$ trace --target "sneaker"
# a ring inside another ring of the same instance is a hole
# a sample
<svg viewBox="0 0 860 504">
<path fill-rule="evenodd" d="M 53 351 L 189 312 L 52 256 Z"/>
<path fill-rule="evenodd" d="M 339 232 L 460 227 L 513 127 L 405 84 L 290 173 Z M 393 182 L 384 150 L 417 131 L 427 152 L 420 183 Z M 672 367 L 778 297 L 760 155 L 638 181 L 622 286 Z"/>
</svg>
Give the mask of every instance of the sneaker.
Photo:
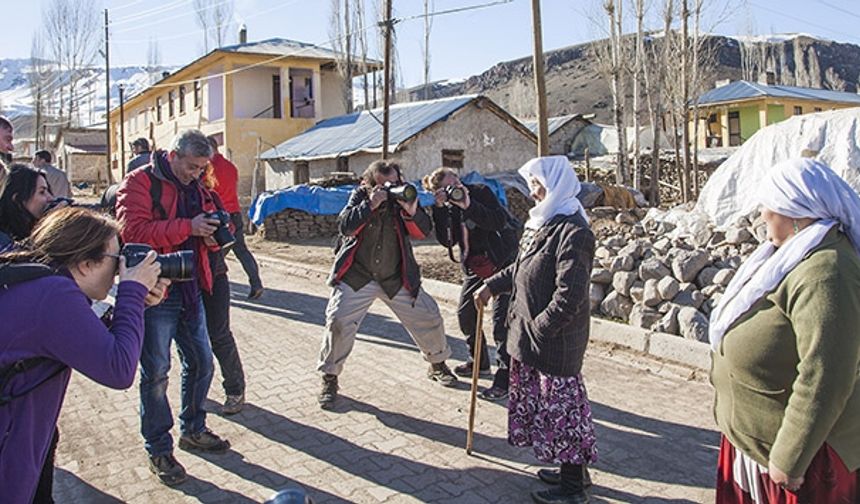
<svg viewBox="0 0 860 504">
<path fill-rule="evenodd" d="M 449 368 L 444 361 L 439 363 L 432 363 L 428 371 L 428 378 L 435 381 L 439 382 L 441 386 L 450 387 L 455 386 L 458 380 Z"/>
<path fill-rule="evenodd" d="M 243 394 L 235 395 L 231 395 L 227 394 L 225 402 L 221 410 L 223 415 L 231 415 L 239 413 L 243 408 L 245 399 Z"/>
<path fill-rule="evenodd" d="M 500 401 L 506 399 L 508 396 L 508 389 L 494 385 L 479 392 L 479 397 L 485 400 L 492 401 Z"/>
<path fill-rule="evenodd" d="M 261 285 L 257 287 L 253 287 L 250 291 L 247 297 L 248 300 L 256 300 L 260 298 L 263 294 L 264 293 L 264 289 Z"/>
<path fill-rule="evenodd" d="M 459 365 L 454 368 L 454 373 L 460 377 L 471 378 L 473 370 L 473 362 L 469 361 Z M 486 368 L 482 367 L 479 371 L 479 376 L 483 376 L 487 377 L 491 375 L 489 364 Z"/>
<path fill-rule="evenodd" d="M 194 450 L 215 453 L 222 453 L 226 451 L 230 448 L 230 442 L 219 437 L 207 428 L 204 428 L 204 430 L 196 434 L 183 434 L 180 438 L 178 445 L 181 449 L 188 451 Z"/>
<path fill-rule="evenodd" d="M 185 469 L 175 458 L 172 453 L 168 455 L 149 457 L 149 468 L 151 472 L 157 476 L 162 483 L 168 486 L 175 486 L 187 480 L 187 474 Z"/>
<path fill-rule="evenodd" d="M 336 399 L 339 388 L 337 375 L 328 374 L 324 374 L 322 378 L 322 390 L 318 397 L 319 406 L 324 409 L 332 406 Z"/>
</svg>

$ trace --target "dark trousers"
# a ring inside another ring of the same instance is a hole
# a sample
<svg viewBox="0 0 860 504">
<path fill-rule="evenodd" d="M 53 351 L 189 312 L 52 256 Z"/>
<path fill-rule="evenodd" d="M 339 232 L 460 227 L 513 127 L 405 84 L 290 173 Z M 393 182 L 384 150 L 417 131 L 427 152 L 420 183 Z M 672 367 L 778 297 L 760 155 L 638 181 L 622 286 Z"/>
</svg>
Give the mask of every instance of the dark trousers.
<svg viewBox="0 0 860 504">
<path fill-rule="evenodd" d="M 224 390 L 227 395 L 242 395 L 245 390 L 245 379 L 243 369 L 235 339 L 230 327 L 230 288 L 227 274 L 219 274 L 214 277 L 212 294 L 203 293 L 203 301 L 206 313 L 206 323 L 213 353 L 217 360 L 222 373 Z"/>
<path fill-rule="evenodd" d="M 465 278 L 462 285 L 458 309 L 458 317 L 460 329 L 467 338 L 466 342 L 469 349 L 470 355 L 474 355 L 474 348 L 477 326 L 477 309 L 474 303 L 473 297 L 476 291 L 484 285 L 483 280 L 476 275 L 469 273 Z M 504 294 L 495 298 L 493 305 L 493 338 L 496 345 L 497 365 L 500 369 L 508 370 L 510 362 L 510 357 L 506 350 L 507 332 L 505 322 L 510 300 L 510 294 Z M 481 368 L 488 368 L 490 364 L 484 333 L 482 336 L 482 354 L 480 364 Z"/>
<path fill-rule="evenodd" d="M 54 502 L 52 495 L 53 485 L 53 479 L 55 455 L 59 437 L 58 429 L 56 427 L 48 450 L 46 458 L 44 462 L 37 488 L 32 504 L 53 504 Z"/>
<path fill-rule="evenodd" d="M 244 222 L 241 212 L 230 213 L 232 223 L 235 228 L 234 236 L 235 240 L 232 250 L 240 262 L 248 278 L 251 289 L 261 288 L 262 284 L 259 273 L 259 269 L 256 261 L 251 253 L 248 249 L 244 237 Z"/>
</svg>

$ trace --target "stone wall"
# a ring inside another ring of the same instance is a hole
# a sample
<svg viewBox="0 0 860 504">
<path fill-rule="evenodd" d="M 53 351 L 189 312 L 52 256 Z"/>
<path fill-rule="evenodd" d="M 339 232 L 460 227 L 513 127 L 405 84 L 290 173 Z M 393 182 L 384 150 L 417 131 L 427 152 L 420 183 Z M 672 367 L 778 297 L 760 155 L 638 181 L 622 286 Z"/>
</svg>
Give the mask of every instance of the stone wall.
<svg viewBox="0 0 860 504">
<path fill-rule="evenodd" d="M 333 237 L 337 235 L 337 221 L 338 215 L 313 215 L 303 211 L 292 209 L 287 209 L 276 214 L 271 215 L 265 219 L 261 232 L 265 239 L 275 241 L 287 241 L 291 239 L 298 239 L 324 237 Z"/>
</svg>

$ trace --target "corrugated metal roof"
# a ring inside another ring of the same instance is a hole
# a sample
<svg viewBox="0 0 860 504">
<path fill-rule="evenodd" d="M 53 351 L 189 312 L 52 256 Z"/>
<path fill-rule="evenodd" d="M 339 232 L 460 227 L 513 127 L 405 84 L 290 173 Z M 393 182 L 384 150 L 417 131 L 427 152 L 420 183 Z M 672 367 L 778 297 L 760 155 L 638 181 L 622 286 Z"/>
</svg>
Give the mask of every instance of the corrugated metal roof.
<svg viewBox="0 0 860 504">
<path fill-rule="evenodd" d="M 553 134 L 559 129 L 565 125 L 571 120 L 583 117 L 583 114 L 569 114 L 571 115 L 559 116 L 550 118 L 547 120 L 548 132 L 549 136 Z M 527 121 L 520 121 L 533 133 L 537 135 L 537 120 L 529 120 Z"/>
<path fill-rule="evenodd" d="M 792 86 L 772 86 L 746 81 L 736 81 L 726 85 L 710 90 L 699 97 L 698 102 L 701 105 L 738 101 L 764 97 L 785 98 L 834 102 L 839 103 L 855 103 L 860 105 L 860 95 L 854 93 Z"/>
<path fill-rule="evenodd" d="M 298 135 L 263 153 L 261 159 L 282 159 L 294 161 L 305 161 L 351 155 L 357 152 L 381 152 L 382 144 L 382 124 L 383 108 L 378 108 L 369 112 L 364 111 L 323 120 L 302 134 Z M 427 101 L 396 104 L 390 107 L 389 120 L 389 149 L 393 151 L 397 149 L 398 145 L 439 121 L 447 118 L 456 111 L 478 99 L 478 94 Z"/>
<path fill-rule="evenodd" d="M 260 41 L 221 47 L 216 50 L 217 51 L 240 53 L 265 54 L 269 54 L 279 56 L 290 56 L 327 59 L 336 59 L 337 55 L 334 51 L 308 43 L 282 38 L 273 38 Z"/>
</svg>

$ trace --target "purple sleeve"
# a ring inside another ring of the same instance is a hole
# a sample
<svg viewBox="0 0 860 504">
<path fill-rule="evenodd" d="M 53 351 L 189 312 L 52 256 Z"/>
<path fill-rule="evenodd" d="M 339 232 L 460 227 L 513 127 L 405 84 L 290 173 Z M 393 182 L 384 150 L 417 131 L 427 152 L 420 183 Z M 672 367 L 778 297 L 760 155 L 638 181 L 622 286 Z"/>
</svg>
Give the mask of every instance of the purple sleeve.
<svg viewBox="0 0 860 504">
<path fill-rule="evenodd" d="M 86 297 L 74 282 L 64 282 L 55 289 L 53 294 L 46 296 L 40 311 L 44 317 L 43 321 L 47 337 L 44 350 L 45 354 L 81 372 L 91 379 L 103 385 L 117 389 L 124 389 L 132 386 L 140 354 L 144 331 L 144 299 L 147 294 L 146 287 L 136 282 L 127 281 L 119 283 L 112 325 L 109 331 L 92 310 Z"/>
</svg>

